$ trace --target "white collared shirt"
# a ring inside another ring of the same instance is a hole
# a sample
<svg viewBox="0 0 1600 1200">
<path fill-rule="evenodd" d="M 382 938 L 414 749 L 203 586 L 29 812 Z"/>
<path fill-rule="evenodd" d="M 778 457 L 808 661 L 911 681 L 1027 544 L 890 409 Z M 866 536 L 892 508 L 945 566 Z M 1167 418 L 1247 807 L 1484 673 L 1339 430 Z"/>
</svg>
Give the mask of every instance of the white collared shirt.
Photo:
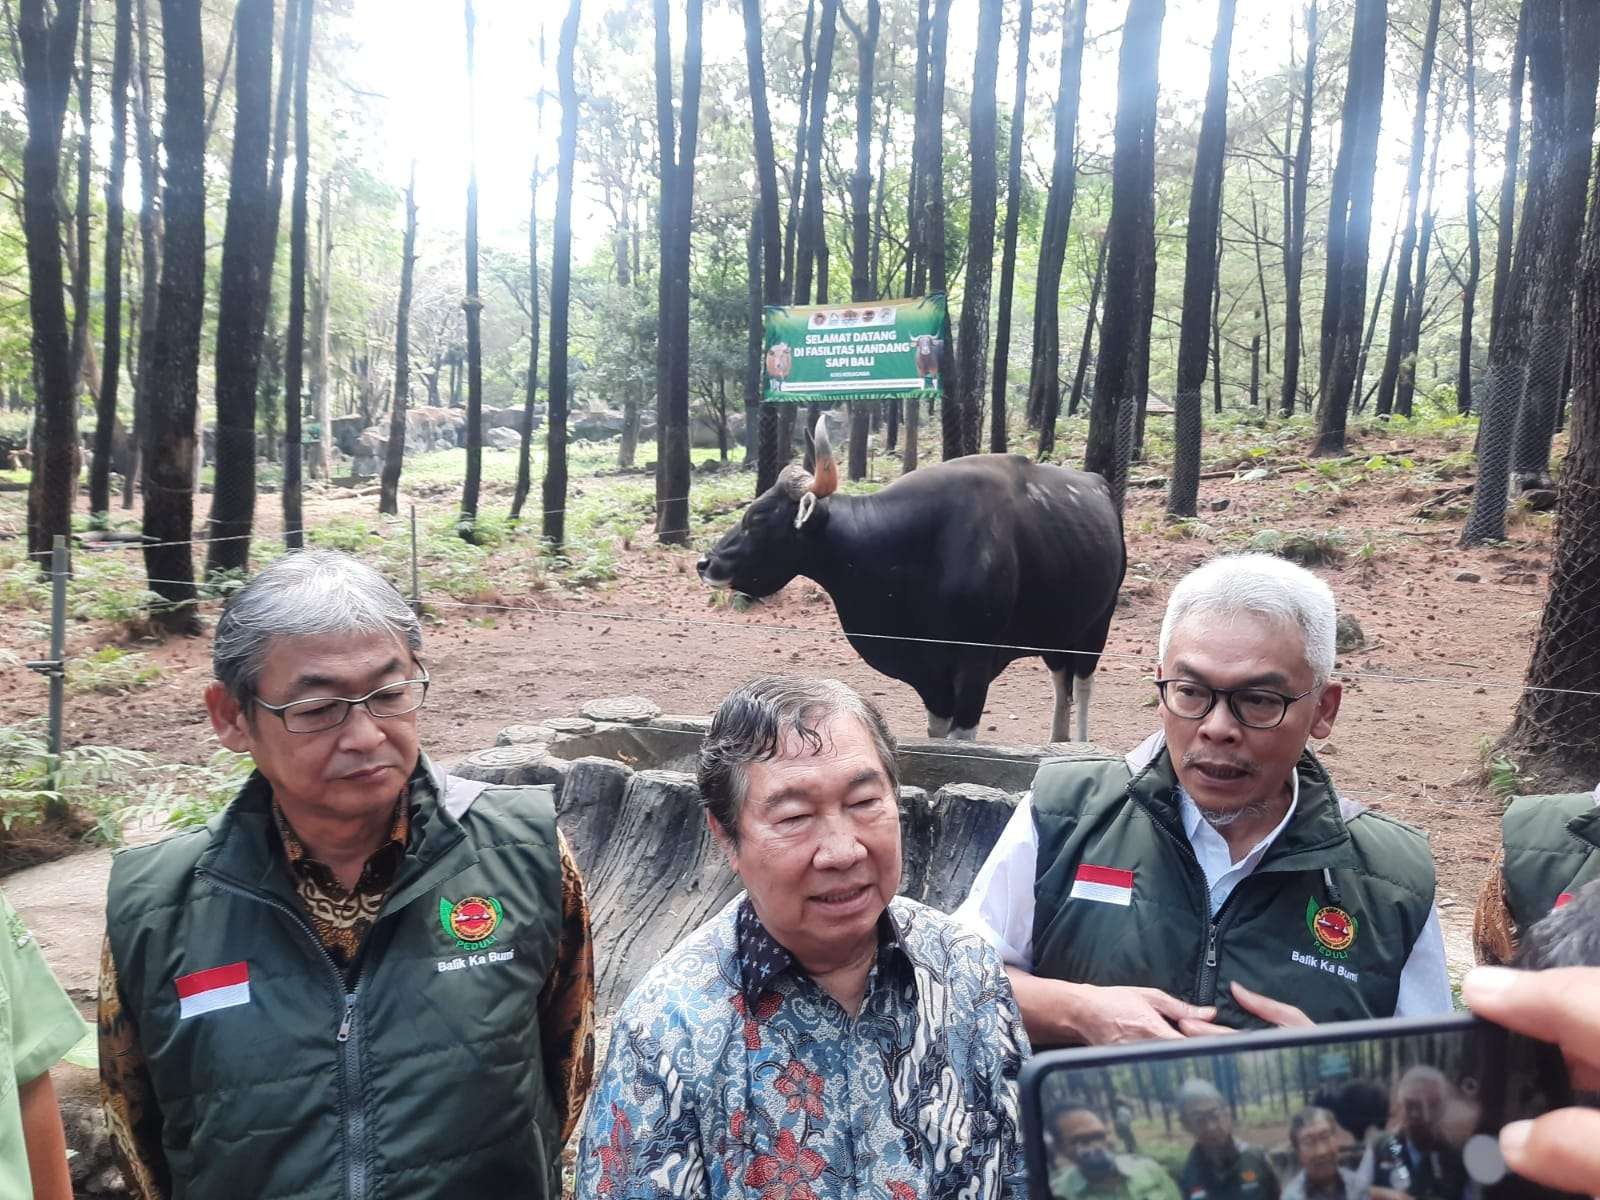
<svg viewBox="0 0 1600 1200">
<path fill-rule="evenodd" d="M 952 915 L 995 947 L 1006 964 L 1031 973 L 1038 841 L 1029 792 L 1024 795 L 976 876 L 968 896 Z M 1240 880 L 1248 876 L 1287 826 L 1298 805 L 1298 774 L 1292 773 L 1292 801 L 1282 821 L 1235 864 L 1222 834 L 1205 821 L 1189 796 L 1179 788 L 1181 823 L 1207 882 L 1211 916 L 1215 916 Z M 1441 927 L 1435 906 L 1413 945 L 1401 974 L 1394 1016 L 1418 1016 L 1451 1012 L 1453 1005 Z M 1141 767 L 1162 747 L 1158 734 L 1127 756 Z"/>
</svg>

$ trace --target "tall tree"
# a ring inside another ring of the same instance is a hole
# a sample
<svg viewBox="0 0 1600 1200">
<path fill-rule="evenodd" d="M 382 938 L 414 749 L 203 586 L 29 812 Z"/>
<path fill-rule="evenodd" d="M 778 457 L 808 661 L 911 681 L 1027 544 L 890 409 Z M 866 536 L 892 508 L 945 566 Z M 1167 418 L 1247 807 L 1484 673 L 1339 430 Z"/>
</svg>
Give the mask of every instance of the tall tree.
<svg viewBox="0 0 1600 1200">
<path fill-rule="evenodd" d="M 92 0 L 82 0 L 81 19 L 81 64 L 77 75 L 79 126 L 79 140 L 76 165 L 77 181 L 74 215 L 73 258 L 71 269 L 71 287 L 74 307 L 71 330 L 71 355 L 75 374 L 74 393 L 78 393 L 86 380 L 86 358 L 88 354 L 91 311 L 91 186 L 93 90 L 92 20 Z"/>
<path fill-rule="evenodd" d="M 1007 411 L 1006 394 L 1022 183 L 1022 152 L 1032 15 L 1032 0 L 1021 0 L 1019 15 L 1018 52 L 1009 142 L 1007 180 L 1007 202 L 1002 245 L 1001 278 L 996 333 L 994 368 L 991 387 L 990 452 L 1003 453 L 1007 448 Z"/>
<path fill-rule="evenodd" d="M 799 216 L 805 169 L 809 112 L 814 64 L 814 33 L 816 13 L 816 0 L 807 0 L 807 11 L 801 39 L 802 71 L 798 95 L 799 113 L 797 122 L 793 166 L 788 179 L 788 203 L 783 245 L 783 292 L 786 299 L 792 299 L 794 292 L 796 244 L 800 222 Z M 786 406 L 784 411 L 792 416 L 793 409 Z M 787 445 L 784 452 L 787 457 Z"/>
<path fill-rule="evenodd" d="M 164 57 L 166 82 L 164 136 L 166 161 L 164 258 L 156 332 L 150 362 L 149 410 L 144 432 L 144 498 L 143 533 L 151 543 L 143 551 L 150 589 L 164 600 L 153 615 L 157 623 L 171 632 L 193 633 L 199 629 L 192 556 L 196 423 L 201 326 L 204 304 L 205 232 L 204 159 L 204 61 L 201 28 L 201 0 L 162 0 Z"/>
<path fill-rule="evenodd" d="M 957 353 L 957 397 L 960 413 L 960 454 L 977 454 L 989 349 L 989 322 L 997 200 L 997 112 L 996 93 L 1002 9 L 1001 0 L 980 0 L 972 98 L 969 119 L 970 219 Z"/>
<path fill-rule="evenodd" d="M 763 246 L 761 216 L 759 201 L 752 209 L 746 237 L 746 279 L 747 297 L 745 370 L 743 392 L 745 415 L 744 457 L 743 464 L 746 468 L 757 467 L 762 440 L 761 428 L 762 410 L 764 319 L 762 262 Z"/>
<path fill-rule="evenodd" d="M 77 474 L 77 413 L 75 373 L 64 295 L 60 221 L 57 207 L 63 122 L 71 79 L 79 9 L 77 0 L 60 0 L 53 18 L 47 17 L 45 0 L 21 0 L 17 25 L 27 126 L 23 155 L 23 221 L 29 277 L 28 300 L 36 407 L 33 468 L 28 497 L 28 550 L 42 565 L 48 562 L 54 535 L 69 535 Z"/>
<path fill-rule="evenodd" d="M 1561 0 L 1526 0 L 1522 14 L 1521 36 L 1532 84 L 1532 120 L 1526 188 L 1512 262 L 1490 343 L 1487 378 L 1478 438 L 1478 469 L 1472 505 L 1460 540 L 1465 547 L 1503 538 L 1513 434 L 1528 368 L 1535 287 L 1550 239 L 1565 120 L 1565 75 L 1562 45 Z"/>
<path fill-rule="evenodd" d="M 1524 101 L 1528 57 L 1527 28 L 1530 7 L 1536 0 L 1522 0 L 1510 67 L 1508 102 L 1509 118 L 1507 122 L 1504 161 L 1498 204 L 1496 259 L 1491 294 L 1489 344 L 1493 346 L 1498 335 L 1506 290 L 1512 275 L 1517 190 L 1520 164 Z"/>
<path fill-rule="evenodd" d="M 1376 413 L 1386 416 L 1392 412 L 1404 352 L 1412 291 L 1412 266 L 1418 238 L 1418 217 L 1424 161 L 1426 156 L 1426 117 L 1441 16 L 1442 0 L 1430 0 L 1418 71 L 1407 177 L 1407 210 L 1402 228 L 1395 291 L 1390 311 L 1389 339 L 1376 402 Z"/>
<path fill-rule="evenodd" d="M 1600 775 L 1600 744 L 1592 734 L 1600 725 L 1600 623 L 1594 620 L 1595 597 L 1600 594 L 1600 206 L 1591 206 L 1583 239 L 1576 294 L 1576 355 L 1570 441 L 1561 476 L 1557 507 L 1557 532 L 1549 590 L 1526 680 L 1506 742 L 1516 750 L 1523 767 L 1585 782 Z"/>
<path fill-rule="evenodd" d="M 295 173 L 291 204 L 290 263 L 290 289 L 285 351 L 284 446 L 282 500 L 285 546 L 291 551 L 304 545 L 302 490 L 302 385 L 305 342 L 309 165 L 310 148 L 308 94 L 309 63 L 315 0 L 300 0 L 294 74 Z"/>
<path fill-rule="evenodd" d="M 924 159 L 924 196 L 926 211 L 925 247 L 928 259 L 928 283 L 932 291 L 948 294 L 946 221 L 943 162 L 943 128 L 950 0 L 934 0 L 930 24 L 927 96 L 928 118 L 931 141 Z M 960 455 L 961 423 L 953 385 L 954 375 L 950 365 L 952 346 L 947 304 L 941 331 L 940 394 L 942 458 L 948 459 Z"/>
<path fill-rule="evenodd" d="M 858 63 L 856 160 L 850 183 L 852 235 L 851 287 L 853 301 L 876 299 L 871 269 L 871 188 L 872 99 L 881 16 L 880 0 L 868 0 L 865 30 L 853 21 L 842 6 L 840 12 L 857 43 Z M 860 480 L 866 476 L 871 401 L 852 401 L 847 470 L 849 480 Z"/>
<path fill-rule="evenodd" d="M 257 316 L 266 312 L 265 296 L 271 285 L 270 245 L 262 236 L 271 203 L 269 172 L 272 108 L 273 0 L 240 0 L 236 13 L 235 117 L 217 320 L 215 474 L 209 528 L 208 569 L 244 568 L 248 561 L 256 497 L 256 404 L 259 376 L 262 327 Z"/>
<path fill-rule="evenodd" d="M 127 151 L 127 105 L 132 52 L 132 0 L 115 0 L 112 73 L 110 83 L 111 117 L 111 141 L 106 183 L 106 229 L 102 375 L 97 402 L 90 484 L 90 512 L 98 522 L 105 523 L 110 507 L 110 477 L 121 368 L 122 330 L 122 260 L 124 241 L 124 192 Z"/>
<path fill-rule="evenodd" d="M 1423 320 L 1427 310 L 1427 294 L 1429 255 L 1434 242 L 1437 212 L 1435 203 L 1441 141 L 1446 121 L 1445 103 L 1447 90 L 1442 79 L 1435 96 L 1434 131 L 1429 152 L 1425 192 L 1415 258 L 1415 278 L 1407 299 L 1407 312 L 1393 412 L 1408 419 L 1412 416 Z"/>
<path fill-rule="evenodd" d="M 794 303 L 801 306 L 811 303 L 818 256 L 824 244 L 822 160 L 827 105 L 832 69 L 839 0 L 823 0 L 809 98 L 803 194 L 794 271 Z"/>
<path fill-rule="evenodd" d="M 929 100 L 931 31 L 932 27 L 931 0 L 918 0 L 916 35 L 913 153 L 908 191 L 908 246 L 904 294 L 909 297 L 923 295 L 927 286 L 929 222 L 927 196 L 929 155 L 940 153 L 940 131 L 933 118 Z M 920 451 L 920 396 L 906 399 L 902 473 L 908 473 L 918 468 Z"/>
<path fill-rule="evenodd" d="M 656 93 L 660 166 L 660 328 L 657 345 L 658 428 L 657 537 L 666 544 L 687 543 L 691 469 L 689 435 L 689 311 L 691 226 L 701 83 L 703 0 L 688 0 L 679 121 L 674 122 L 669 0 L 654 0 Z"/>
<path fill-rule="evenodd" d="M 567 501 L 567 418 L 570 401 L 568 356 L 572 242 L 572 202 L 579 106 L 574 67 L 582 0 L 571 0 L 560 34 L 557 61 L 561 125 L 559 134 L 553 255 L 552 259 L 550 372 L 547 435 L 547 460 L 542 492 L 544 509 L 543 532 L 548 545 L 558 549 L 564 545 L 565 510 Z"/>
<path fill-rule="evenodd" d="M 136 307 L 137 351 L 130 363 L 133 392 L 133 421 L 129 433 L 129 469 L 124 479 L 122 508 L 131 509 L 142 458 L 142 426 L 147 409 L 148 365 L 159 305 L 161 188 L 151 95 L 149 0 L 136 0 L 134 15 L 138 34 L 138 69 L 133 72 L 135 143 L 139 164 L 141 202 L 138 221 L 141 254 L 139 279 L 140 297 Z"/>
<path fill-rule="evenodd" d="M 1472 378 L 1475 306 L 1481 271 L 1481 248 L 1476 165 L 1477 117 L 1476 113 L 1477 89 L 1473 0 L 1462 0 L 1464 43 L 1464 83 L 1466 94 L 1466 214 L 1468 238 L 1467 276 L 1463 286 L 1460 333 L 1458 341 L 1457 412 L 1463 415 L 1470 413 L 1473 407 Z M 1520 114 L 1516 115 L 1510 124 L 1520 124 Z M 1508 162 L 1506 169 L 1508 173 L 1514 168 Z"/>
<path fill-rule="evenodd" d="M 1056 420 L 1060 406 L 1060 284 L 1075 196 L 1077 123 L 1088 0 L 1074 0 L 1063 21 L 1058 90 L 1055 105 L 1053 163 L 1038 254 L 1027 420 L 1040 428 L 1039 455 L 1043 457 L 1054 450 Z"/>
<path fill-rule="evenodd" d="M 317 228 L 317 263 L 315 277 L 314 306 L 311 315 L 314 345 L 311 375 L 311 405 L 318 428 L 317 452 L 313 462 L 313 476 L 332 480 L 334 443 L 332 432 L 330 328 L 332 303 L 333 207 L 333 175 L 325 171 L 321 179 Z"/>
<path fill-rule="evenodd" d="M 1327 277 L 1323 324 L 1325 364 L 1319 391 L 1317 454 L 1343 454 L 1348 413 L 1356 380 L 1367 288 L 1367 262 L 1384 82 L 1387 21 L 1384 0 L 1357 0 L 1337 171 L 1343 168 L 1343 188 L 1336 187 L 1329 218 L 1330 269 Z"/>
<path fill-rule="evenodd" d="M 466 75 L 468 106 L 468 177 L 465 243 L 466 295 L 463 302 L 465 316 L 467 365 L 467 407 L 465 429 L 466 465 L 458 532 L 465 541 L 474 542 L 481 477 L 483 431 L 482 424 L 482 354 L 481 321 L 482 302 L 479 285 L 478 201 L 475 51 L 476 24 L 473 0 L 465 0 L 466 44 Z"/>
<path fill-rule="evenodd" d="M 522 426 L 520 433 L 517 478 L 510 513 L 512 521 L 519 520 L 531 485 L 531 454 L 537 392 L 539 380 L 540 328 L 540 282 L 538 237 L 539 209 L 538 194 L 542 168 L 538 149 L 536 149 L 530 179 L 529 236 L 529 302 L 528 306 L 530 346 Z M 545 91 L 545 43 L 542 28 L 539 40 L 539 83 L 535 98 L 534 146 L 542 146 Z M 624 228 L 619 239 L 618 257 L 619 287 L 629 285 L 626 232 Z M 626 221 L 627 205 L 625 200 L 622 210 Z"/>
<path fill-rule="evenodd" d="M 1212 301 L 1217 277 L 1222 185 L 1227 136 L 1227 105 L 1229 66 L 1237 0 L 1219 0 L 1207 95 L 1198 138 L 1186 236 L 1186 260 L 1178 358 L 1178 376 L 1174 409 L 1175 455 L 1168 496 L 1167 512 L 1182 516 L 1195 516 L 1198 493 L 1202 432 L 1202 390 L 1206 377 Z"/>
<path fill-rule="evenodd" d="M 1306 56 L 1302 75 L 1300 103 L 1302 113 L 1293 161 L 1286 180 L 1285 247 L 1283 265 L 1285 280 L 1285 305 L 1282 389 L 1279 408 L 1283 416 L 1292 416 L 1298 397 L 1303 335 L 1302 286 L 1306 233 L 1307 198 L 1314 122 L 1316 68 L 1318 53 L 1318 2 L 1311 0 L 1306 15 Z"/>
<path fill-rule="evenodd" d="M 759 0 L 741 0 L 751 101 L 753 138 L 756 158 L 758 197 L 756 218 L 760 231 L 762 297 L 766 305 L 782 304 L 784 278 L 776 165 L 761 39 L 762 27 Z M 775 405 L 763 402 L 760 412 L 756 490 L 759 496 L 776 482 L 782 459 L 787 457 L 787 448 L 778 446 L 779 416 Z M 760 321 L 761 313 L 756 313 L 753 318 Z"/>
<path fill-rule="evenodd" d="M 1094 335 L 1104 276 L 1109 239 L 1103 235 L 1099 238 L 1095 266 L 1092 276 L 1083 333 L 1069 399 L 1068 415 L 1076 415 L 1080 408 L 1092 353 Z M 1052 447 L 1054 420 L 1047 427 L 1051 435 Z M 1041 430 L 1041 445 L 1046 431 Z"/>
<path fill-rule="evenodd" d="M 405 450 L 410 378 L 409 344 L 410 312 L 414 283 L 414 268 L 416 260 L 417 208 L 415 202 L 415 163 L 413 159 L 405 193 L 406 222 L 402 254 L 400 286 L 396 320 L 395 349 L 395 374 L 389 433 L 380 483 L 379 513 L 398 515 L 398 486 Z M 536 294 L 533 311 L 537 313 Z M 537 353 L 537 340 L 535 336 L 535 357 Z"/>
<path fill-rule="evenodd" d="M 1130 0 L 1120 53 L 1107 270 L 1101 337 L 1084 468 L 1101 474 L 1110 482 L 1116 506 L 1121 509 L 1136 425 L 1140 386 L 1148 370 L 1149 336 L 1155 284 L 1154 154 L 1160 38 L 1165 12 L 1165 0 Z"/>
<path fill-rule="evenodd" d="M 1588 156 L 1595 129 L 1597 84 L 1600 80 L 1600 10 L 1585 0 L 1564 0 L 1562 6 L 1563 88 L 1563 120 L 1557 170 L 1552 184 L 1549 234 L 1535 289 L 1528 370 L 1514 434 L 1510 472 L 1520 488 L 1550 487 L 1549 458 L 1561 397 L 1563 370 L 1569 359 L 1569 335 L 1574 281 L 1588 195 Z"/>
</svg>

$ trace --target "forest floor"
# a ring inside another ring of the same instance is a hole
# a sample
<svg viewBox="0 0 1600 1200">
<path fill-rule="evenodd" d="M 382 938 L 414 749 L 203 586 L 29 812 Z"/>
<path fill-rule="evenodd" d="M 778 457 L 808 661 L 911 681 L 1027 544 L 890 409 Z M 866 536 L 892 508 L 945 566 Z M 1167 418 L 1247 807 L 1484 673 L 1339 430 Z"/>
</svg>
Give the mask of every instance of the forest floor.
<svg viewBox="0 0 1600 1200">
<path fill-rule="evenodd" d="M 1151 678 L 1165 598 L 1179 576 L 1215 553 L 1252 547 L 1319 554 L 1342 611 L 1360 621 L 1364 643 L 1338 659 L 1345 699 L 1332 737 L 1316 747 L 1345 794 L 1429 831 L 1440 868 L 1440 899 L 1455 963 L 1469 956 L 1470 911 L 1498 842 L 1499 787 L 1514 786 L 1514 764 L 1488 762 L 1485 746 L 1509 724 L 1536 631 L 1547 583 L 1553 525 L 1548 514 L 1512 511 L 1508 542 L 1469 552 L 1456 547 L 1470 481 L 1472 426 L 1449 419 L 1353 427 L 1348 460 L 1308 462 L 1303 423 L 1268 429 L 1243 419 L 1209 443 L 1199 520 L 1168 524 L 1163 486 L 1132 487 L 1126 521 L 1130 568 L 1100 671 L 1090 719 L 1091 739 L 1119 751 L 1137 743 L 1157 722 Z M 924 711 L 910 688 L 869 671 L 843 640 L 828 596 L 804 578 L 743 612 L 707 592 L 694 575 L 695 550 L 661 548 L 650 540 L 653 482 L 648 474 L 595 473 L 612 449 L 593 448 L 576 465 L 568 532 L 576 547 L 564 563 L 543 559 L 534 537 L 495 524 L 489 549 L 464 548 L 448 535 L 458 498 L 459 452 L 408 464 L 406 480 L 423 530 L 422 592 L 430 614 L 424 653 L 435 684 L 422 718 L 423 746 L 446 763 L 492 743 L 501 726 L 569 713 L 592 698 L 639 693 L 674 713 L 706 714 L 735 684 L 758 672 L 797 670 L 835 675 L 876 698 L 902 736 L 924 735 Z M 127 621 L 141 585 L 139 554 L 79 551 L 68 650 L 79 671 L 66 708 L 67 745 L 122 746 L 159 763 L 205 764 L 214 750 L 200 697 L 209 677 L 209 637 L 149 640 Z M 44 655 L 46 597 L 21 559 L 22 495 L 0 493 L 0 562 L 0 644 L 0 726 L 33 729 L 45 710 L 45 685 L 19 662 Z M 305 504 L 314 541 L 343 546 L 378 563 L 408 586 L 407 524 L 377 517 L 375 495 L 313 486 Z M 993 686 L 978 737 L 995 743 L 1047 741 L 1053 689 L 1041 662 L 1023 659 Z M 750 473 L 696 471 L 693 528 L 696 547 L 706 546 L 731 524 L 753 485 Z M 508 507 L 515 455 L 486 452 L 484 513 Z M 1133 471 L 1136 482 L 1164 473 L 1165 449 L 1153 419 L 1151 455 Z M 265 550 L 279 525 L 276 496 L 263 495 L 258 518 Z M 124 772 L 105 786 L 139 804 L 141 786 Z M 1062 458 L 1079 454 L 1083 430 L 1074 422 Z M 874 473 L 891 479 L 898 461 L 879 456 Z M 205 605 L 208 630 L 219 605 Z"/>
</svg>

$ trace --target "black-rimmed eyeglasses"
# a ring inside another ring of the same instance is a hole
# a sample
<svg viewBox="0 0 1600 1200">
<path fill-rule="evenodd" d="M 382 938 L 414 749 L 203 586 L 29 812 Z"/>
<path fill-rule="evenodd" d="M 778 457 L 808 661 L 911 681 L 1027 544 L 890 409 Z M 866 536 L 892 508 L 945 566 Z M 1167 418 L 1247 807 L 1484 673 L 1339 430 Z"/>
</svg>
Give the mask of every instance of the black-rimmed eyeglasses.
<svg viewBox="0 0 1600 1200">
<path fill-rule="evenodd" d="M 1316 687 L 1292 696 L 1261 688 L 1220 689 L 1185 679 L 1157 679 L 1155 683 L 1164 705 L 1174 716 L 1187 720 L 1202 720 L 1212 711 L 1219 698 L 1225 699 L 1230 712 L 1242 726 L 1259 730 L 1270 730 L 1280 725 L 1286 716 L 1289 706 L 1315 692 Z"/>
<path fill-rule="evenodd" d="M 421 677 L 384 685 L 359 698 L 325 697 L 308 698 L 277 706 L 257 700 L 255 705 L 277 715 L 290 733 L 310 734 L 327 731 L 345 723 L 354 707 L 361 706 L 375 719 L 386 719 L 406 715 L 419 709 L 424 702 L 429 682 L 429 677 L 425 669 Z"/>
</svg>

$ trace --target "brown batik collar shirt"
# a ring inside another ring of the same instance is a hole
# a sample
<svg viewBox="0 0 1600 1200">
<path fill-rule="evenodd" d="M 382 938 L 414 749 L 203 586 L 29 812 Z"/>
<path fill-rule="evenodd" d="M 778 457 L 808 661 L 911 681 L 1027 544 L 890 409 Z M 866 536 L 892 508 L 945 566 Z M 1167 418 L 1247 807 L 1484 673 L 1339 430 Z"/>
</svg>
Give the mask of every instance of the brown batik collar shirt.
<svg viewBox="0 0 1600 1200">
<path fill-rule="evenodd" d="M 562 882 L 562 924 L 557 956 L 537 1003 L 548 1093 L 562 1119 L 562 1140 L 569 1139 L 592 1083 L 594 1060 L 594 973 L 588 909 L 580 874 L 565 837 L 558 832 Z M 99 1008 L 99 1039 L 102 1091 L 110 1133 L 131 1194 L 144 1200 L 164 1200 L 169 1188 L 158 1110 L 137 1030 L 120 997 L 117 973 L 108 938 L 102 948 Z M 414 803 L 409 786 L 397 803 L 389 836 L 367 861 L 354 889 L 344 889 L 327 865 L 313 858 L 273 800 L 274 827 L 293 885 L 320 943 L 347 978 L 392 886 L 409 846 Z"/>
</svg>

